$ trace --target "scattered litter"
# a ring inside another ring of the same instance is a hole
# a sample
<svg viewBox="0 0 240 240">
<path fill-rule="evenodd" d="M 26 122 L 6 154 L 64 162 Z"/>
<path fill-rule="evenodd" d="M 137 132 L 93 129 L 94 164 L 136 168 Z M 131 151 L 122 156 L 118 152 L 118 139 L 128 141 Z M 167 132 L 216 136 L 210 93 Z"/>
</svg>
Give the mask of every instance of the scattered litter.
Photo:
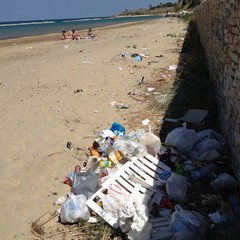
<svg viewBox="0 0 240 240">
<path fill-rule="evenodd" d="M 133 240 L 144 239 L 203 239 L 209 228 L 209 220 L 216 224 L 234 221 L 240 216 L 240 199 L 237 194 L 237 181 L 230 173 L 219 173 L 219 166 L 218 161 L 226 152 L 226 140 L 222 135 L 211 129 L 207 129 L 197 132 L 193 129 L 187 127 L 186 122 L 180 127 L 173 128 L 167 135 L 163 143 L 159 137 L 153 133 L 149 119 L 144 119 L 140 125 L 140 129 L 127 133 L 125 127 L 117 122 L 113 122 L 111 126 L 97 133 L 86 154 L 88 158 L 83 168 L 78 165 L 67 176 L 64 182 L 72 188 L 67 198 L 63 196 L 58 198 L 54 204 L 62 205 L 59 213 L 55 214 L 51 219 L 59 215 L 60 223 L 78 223 L 81 219 L 93 224 L 98 222 L 96 214 L 115 229 L 119 228 L 122 232 L 127 234 L 128 238 Z M 192 190 L 198 182 L 203 181 L 206 188 L 206 179 L 210 179 L 209 186 L 215 195 L 205 194 L 200 194 L 194 197 L 208 210 L 207 214 L 190 210 L 199 206 L 190 199 L 194 194 Z M 179 124 L 183 119 L 193 123 L 199 123 L 205 118 L 208 111 L 199 109 L 191 109 L 182 117 L 176 119 Z M 35 222 L 32 226 L 32 232 L 38 236 L 43 236 L 42 224 Z M 112 101 L 110 105 L 124 109 L 130 108 L 128 104 Z M 166 101 L 167 94 L 157 94 L 156 101 Z M 72 142 L 67 142 L 66 148 L 74 149 Z M 140 85 L 145 81 L 143 76 L 139 83 Z M 129 97 L 136 94 L 129 91 Z M 155 88 L 147 88 L 152 92 Z M 49 219 L 42 223 L 44 224 L 49 221 Z M 207 223 L 205 216 L 209 218 Z"/>
<path fill-rule="evenodd" d="M 62 196 L 58 198 L 57 201 L 53 204 L 56 205 L 61 205 L 65 202 L 66 198 L 63 196 Z"/>
<path fill-rule="evenodd" d="M 137 45 L 136 44 L 132 44 L 125 47 L 130 48 L 131 48 L 131 47 L 135 49 L 137 48 Z"/>
<path fill-rule="evenodd" d="M 177 66 L 175 65 L 169 65 L 169 70 L 176 70 L 177 68 Z"/>
<path fill-rule="evenodd" d="M 124 69 L 122 67 L 118 67 L 118 70 L 122 71 Z"/>
<path fill-rule="evenodd" d="M 130 105 L 125 103 L 118 103 L 115 101 L 114 101 L 109 104 L 112 106 L 114 106 L 119 109 L 126 109 L 130 108 Z"/>
<path fill-rule="evenodd" d="M 139 55 L 137 55 L 137 56 L 133 58 L 137 61 L 142 61 L 142 57 Z"/>
<path fill-rule="evenodd" d="M 94 217 L 90 217 L 87 222 L 90 223 L 97 223 L 99 221 Z"/>
<path fill-rule="evenodd" d="M 146 80 L 144 76 L 143 76 L 141 80 L 140 80 L 138 84 L 140 84 L 138 85 L 144 84 L 148 82 L 148 80 Z"/>
<path fill-rule="evenodd" d="M 125 103 L 117 103 L 115 104 L 116 108 L 121 109 L 126 109 L 130 108 L 130 105 Z"/>
<path fill-rule="evenodd" d="M 174 122 L 184 122 L 195 123 L 199 123 L 205 119 L 208 113 L 208 110 L 202 109 L 191 109 L 187 111 L 184 116 L 181 117 L 176 119 L 170 118 L 165 118 L 165 121 Z"/>
<path fill-rule="evenodd" d="M 208 215 L 212 222 L 216 223 L 220 223 L 221 221 L 221 216 L 219 212 L 216 212 L 212 213 L 208 214 Z"/>
<path fill-rule="evenodd" d="M 130 58 L 131 56 L 131 54 L 127 52 L 124 52 L 122 53 L 121 54 L 122 57 Z"/>
<path fill-rule="evenodd" d="M 74 223 L 79 222 L 80 219 L 86 220 L 87 221 L 90 217 L 90 213 L 86 205 L 87 198 L 82 194 L 76 195 L 70 192 L 68 197 L 61 208 L 60 213 L 60 219 L 61 223 Z"/>
<path fill-rule="evenodd" d="M 167 94 L 157 94 L 157 96 L 155 98 L 156 101 L 162 104 L 166 102 L 167 100 Z"/>
<path fill-rule="evenodd" d="M 31 232 L 38 237 L 41 237 L 39 238 L 43 239 L 44 231 L 44 225 L 46 224 L 59 215 L 59 213 L 57 211 L 53 213 L 51 213 L 48 211 L 45 213 L 36 220 L 37 221 L 32 222 L 31 227 Z"/>
<path fill-rule="evenodd" d="M 141 125 L 148 126 L 150 122 L 150 120 L 149 119 L 146 119 L 141 122 L 143 124 Z"/>
<path fill-rule="evenodd" d="M 148 93 L 149 92 L 152 92 L 156 89 L 152 87 L 148 87 L 150 88 L 147 88 Z"/>
<path fill-rule="evenodd" d="M 88 61 L 82 61 L 82 63 L 83 63 L 86 64 L 84 63 L 89 64 L 93 64 L 93 62 L 86 60 Z"/>
<path fill-rule="evenodd" d="M 69 45 L 64 45 L 64 48 L 67 49 L 69 48 Z"/>
<path fill-rule="evenodd" d="M 84 92 L 83 91 L 82 89 L 78 89 L 73 91 L 75 92 L 74 93 Z"/>
</svg>

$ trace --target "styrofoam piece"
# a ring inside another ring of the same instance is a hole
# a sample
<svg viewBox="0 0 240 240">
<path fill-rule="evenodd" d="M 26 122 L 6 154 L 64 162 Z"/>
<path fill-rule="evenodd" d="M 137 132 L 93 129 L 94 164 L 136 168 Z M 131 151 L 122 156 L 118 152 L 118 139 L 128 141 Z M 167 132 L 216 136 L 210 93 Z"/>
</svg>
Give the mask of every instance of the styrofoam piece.
<svg viewBox="0 0 240 240">
<path fill-rule="evenodd" d="M 158 175 L 162 173 L 164 170 L 171 171 L 171 169 L 156 158 L 149 154 L 142 158 L 133 157 L 131 160 L 126 163 L 116 172 L 107 180 L 103 183 L 101 188 L 90 198 L 86 202 L 87 206 L 93 210 L 114 228 L 119 228 L 118 219 L 107 212 L 95 202 L 97 198 L 102 199 L 104 198 L 106 190 L 110 188 L 112 184 L 120 186 L 125 193 L 130 194 L 129 200 L 137 201 L 139 203 L 146 204 L 152 196 L 153 197 L 152 201 L 160 202 L 162 198 L 163 194 L 156 189 L 153 188 L 160 184 Z M 134 175 L 134 179 L 130 176 Z M 138 179 L 140 181 L 134 181 Z"/>
</svg>

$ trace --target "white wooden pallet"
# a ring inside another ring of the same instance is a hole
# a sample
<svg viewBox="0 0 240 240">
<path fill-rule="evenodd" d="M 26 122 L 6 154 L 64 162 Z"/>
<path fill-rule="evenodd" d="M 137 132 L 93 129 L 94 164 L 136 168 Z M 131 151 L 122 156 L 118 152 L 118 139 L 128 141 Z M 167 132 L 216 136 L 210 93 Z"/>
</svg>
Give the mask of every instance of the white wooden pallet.
<svg viewBox="0 0 240 240">
<path fill-rule="evenodd" d="M 116 185 L 117 184 L 126 194 L 130 195 L 130 199 L 136 199 L 143 204 L 147 204 L 151 197 L 151 202 L 154 203 L 155 202 L 160 203 L 163 193 L 159 192 L 155 187 L 160 184 L 158 175 L 165 171 L 171 171 L 171 169 L 156 158 L 149 154 L 141 158 L 134 157 L 124 165 L 105 182 L 103 183 L 101 188 L 90 198 L 86 202 L 87 206 L 93 210 L 114 228 L 119 228 L 118 219 L 107 212 L 101 207 L 96 203 L 96 199 L 103 199 L 105 195 L 104 192 L 110 188 L 112 184 Z"/>
</svg>

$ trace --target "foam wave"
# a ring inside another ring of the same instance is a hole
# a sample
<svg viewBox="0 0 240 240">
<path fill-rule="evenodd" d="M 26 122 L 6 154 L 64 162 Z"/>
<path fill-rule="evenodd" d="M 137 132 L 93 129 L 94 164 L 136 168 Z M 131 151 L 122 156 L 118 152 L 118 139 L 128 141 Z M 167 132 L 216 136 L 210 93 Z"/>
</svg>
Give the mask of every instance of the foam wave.
<svg viewBox="0 0 240 240">
<path fill-rule="evenodd" d="M 85 19 L 81 19 L 69 20 L 61 21 L 64 22 L 77 22 L 92 21 L 96 21 L 104 19 L 102 18 L 90 18 L 92 19 L 87 18 Z"/>
<path fill-rule="evenodd" d="M 16 23 L 12 23 L 0 24 L 0 27 L 5 27 L 14 26 L 29 25 L 45 24 L 51 24 L 56 22 L 54 21 L 43 21 L 41 22 L 30 22 Z"/>
</svg>

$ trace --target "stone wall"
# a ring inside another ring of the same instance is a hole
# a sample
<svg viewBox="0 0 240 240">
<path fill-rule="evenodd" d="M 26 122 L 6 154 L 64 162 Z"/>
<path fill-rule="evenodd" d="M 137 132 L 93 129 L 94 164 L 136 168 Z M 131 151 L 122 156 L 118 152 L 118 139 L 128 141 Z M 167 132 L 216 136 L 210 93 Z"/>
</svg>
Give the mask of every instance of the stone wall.
<svg viewBox="0 0 240 240">
<path fill-rule="evenodd" d="M 197 25 L 202 45 L 205 51 L 206 59 L 210 74 L 214 85 L 216 97 L 220 112 L 220 122 L 222 127 L 223 135 L 227 137 L 233 160 L 233 168 L 240 184 L 240 0 L 205 0 L 202 4 L 198 6 L 195 12 Z"/>
</svg>

